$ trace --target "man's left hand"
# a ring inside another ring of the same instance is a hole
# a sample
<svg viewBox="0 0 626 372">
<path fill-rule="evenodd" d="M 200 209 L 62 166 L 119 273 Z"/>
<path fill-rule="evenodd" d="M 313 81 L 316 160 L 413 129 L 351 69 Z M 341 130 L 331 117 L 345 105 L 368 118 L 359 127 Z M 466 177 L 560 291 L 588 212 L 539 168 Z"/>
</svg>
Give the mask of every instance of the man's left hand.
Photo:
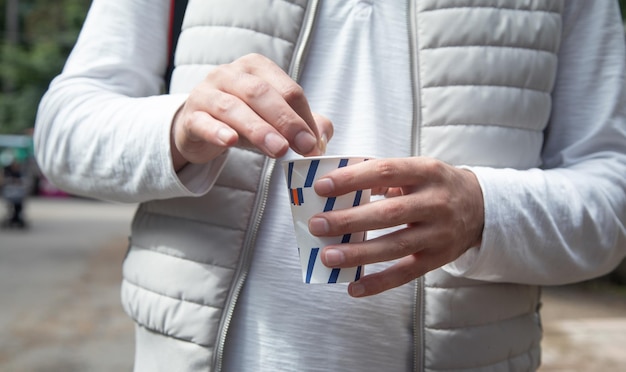
<svg viewBox="0 0 626 372">
<path fill-rule="evenodd" d="M 311 218 L 309 225 L 310 232 L 318 236 L 338 236 L 350 233 L 402 226 L 399 230 L 361 243 L 332 245 L 324 248 L 321 257 L 323 263 L 329 267 L 349 267 L 393 260 L 399 260 L 383 271 L 367 275 L 349 285 L 348 291 L 351 296 L 358 297 L 373 295 L 404 284 L 454 260 L 471 247 L 480 245 L 484 221 L 484 208 L 481 188 L 475 176 L 471 171 L 455 167 L 434 159 L 419 157 L 392 159 L 376 159 L 335 170 L 326 175 L 314 184 L 315 191 L 321 196 L 338 196 L 355 190 L 372 189 L 372 194 L 385 194 L 386 198 L 353 208 L 322 213 Z"/>
</svg>

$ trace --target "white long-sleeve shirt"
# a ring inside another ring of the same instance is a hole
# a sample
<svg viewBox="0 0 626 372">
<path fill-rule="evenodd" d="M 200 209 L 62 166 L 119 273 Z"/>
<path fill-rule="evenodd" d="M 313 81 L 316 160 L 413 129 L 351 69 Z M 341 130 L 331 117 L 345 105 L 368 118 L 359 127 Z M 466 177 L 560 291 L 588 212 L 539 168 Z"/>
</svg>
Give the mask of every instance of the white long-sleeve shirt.
<svg viewBox="0 0 626 372">
<path fill-rule="evenodd" d="M 626 120 L 625 59 L 623 30 L 615 1 L 566 1 L 558 74 L 553 95 L 553 111 L 546 135 L 541 169 L 519 170 L 472 167 L 484 192 L 485 224 L 481 247 L 469 249 L 460 259 L 444 267 L 450 273 L 480 280 L 542 284 L 558 284 L 590 278 L 610 271 L 626 254 Z M 219 160 L 205 166 L 188 166 L 178 175 L 172 170 L 169 139 L 172 117 L 186 97 L 160 95 L 166 61 L 168 1 L 95 0 L 78 43 L 61 75 L 55 80 L 42 101 L 36 127 L 36 151 L 43 170 L 54 183 L 74 193 L 123 202 L 198 195 L 207 191 L 218 170 Z M 411 112 L 408 46 L 405 7 L 389 1 L 322 1 L 320 17 L 301 82 L 313 109 L 333 119 L 336 131 L 326 153 L 366 153 L 378 157 L 409 156 Z M 347 350 L 324 356 L 292 353 L 307 332 L 287 332 L 303 325 L 287 324 L 275 304 L 303 290 L 300 284 L 276 276 L 275 265 L 300 273 L 296 257 L 281 254 L 285 246 L 294 246 L 292 237 L 283 237 L 291 223 L 281 177 L 273 177 L 266 217 L 260 229 L 254 263 L 235 314 L 230 339 L 245 353 L 234 355 L 227 349 L 225 365 L 244 368 L 256 355 L 297 367 L 298 363 L 315 363 L 318 357 L 340 359 L 350 355 L 352 368 L 358 357 Z M 381 335 L 380 355 L 364 361 L 367 370 L 374 370 L 373 359 L 385 366 L 410 363 L 410 288 L 405 286 L 369 299 L 347 300 L 343 285 L 309 288 L 307 294 L 320 297 L 320 312 L 341 301 L 343 310 L 334 312 L 329 327 L 376 318 L 382 322 L 360 332 Z M 280 340 L 290 347 L 283 353 L 276 339 L 258 341 L 263 332 L 257 327 L 281 327 L 286 330 Z M 289 311 L 311 311 L 298 304 L 299 293 L 291 299 Z M 326 335 L 328 343 L 339 342 L 341 335 Z M 379 270 L 382 264 L 366 267 L 366 273 Z M 392 319 L 375 314 L 396 313 Z M 387 66 L 383 75 L 375 66 Z"/>
</svg>

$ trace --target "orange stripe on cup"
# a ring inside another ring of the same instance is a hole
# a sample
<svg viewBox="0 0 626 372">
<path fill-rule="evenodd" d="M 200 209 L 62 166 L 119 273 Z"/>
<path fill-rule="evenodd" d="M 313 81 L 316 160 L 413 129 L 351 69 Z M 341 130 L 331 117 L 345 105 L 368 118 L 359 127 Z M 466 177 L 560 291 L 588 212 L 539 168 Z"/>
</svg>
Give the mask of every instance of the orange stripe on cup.
<svg viewBox="0 0 626 372">
<path fill-rule="evenodd" d="M 301 203 L 298 196 L 298 191 L 295 187 L 294 189 L 291 189 L 294 205 L 300 205 Z"/>
</svg>

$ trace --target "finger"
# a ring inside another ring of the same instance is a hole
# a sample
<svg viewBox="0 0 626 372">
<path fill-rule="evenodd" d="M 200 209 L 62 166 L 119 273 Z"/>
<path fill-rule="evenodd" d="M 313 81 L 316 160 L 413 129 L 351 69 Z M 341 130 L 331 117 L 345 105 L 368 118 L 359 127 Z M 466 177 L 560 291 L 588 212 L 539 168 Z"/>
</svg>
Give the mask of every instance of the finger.
<svg viewBox="0 0 626 372">
<path fill-rule="evenodd" d="M 225 124 L 213 118 L 205 112 L 197 111 L 175 123 L 174 126 L 174 142 L 177 149 L 186 160 L 193 163 L 203 163 L 217 156 L 227 148 L 234 145 L 238 140 L 238 134 L 231 128 Z"/>
<path fill-rule="evenodd" d="M 272 85 L 292 108 L 308 125 L 318 139 L 321 138 L 321 132 L 317 130 L 315 116 L 311 111 L 308 101 L 301 87 L 281 68 L 267 57 L 257 54 L 251 54 L 242 58 L 241 61 L 246 62 L 250 58 L 250 62 L 246 64 L 251 74 L 258 76 L 271 83 Z"/>
<path fill-rule="evenodd" d="M 431 192 L 427 191 L 422 193 L 386 199 L 364 204 L 356 207 L 320 213 L 313 216 L 308 223 L 309 231 L 315 236 L 337 236 L 354 232 L 374 230 L 411 223 L 418 223 L 430 220 L 439 213 L 436 209 L 439 204 L 431 203 Z"/>
<path fill-rule="evenodd" d="M 402 188 L 400 187 L 389 187 L 391 188 L 387 188 L 386 192 L 384 192 L 384 196 L 387 198 L 391 198 L 401 196 L 403 195 Z"/>
<path fill-rule="evenodd" d="M 214 118 L 206 112 L 196 111 L 191 116 L 185 126 L 186 136 L 190 142 L 198 142 L 202 141 L 208 143 L 221 147 L 226 147 L 234 145 L 238 141 L 238 136 L 237 132 L 227 125 L 220 121 Z"/>
<path fill-rule="evenodd" d="M 229 88 L 227 92 L 236 96 L 244 102 L 259 116 L 273 127 L 288 141 L 290 146 L 297 152 L 301 154 L 307 154 L 313 152 L 318 145 L 319 139 L 318 135 L 300 115 L 286 102 L 281 94 L 277 91 L 267 82 L 253 75 L 248 74 L 241 77 L 238 83 Z M 314 124 L 312 126 L 317 130 Z"/>
<path fill-rule="evenodd" d="M 215 79 L 220 82 L 219 89 L 236 96 L 252 108 L 263 119 L 278 130 L 296 152 L 303 154 L 316 153 L 321 137 L 302 88 L 277 66 L 267 58 L 256 55 L 239 60 L 229 68 L 221 69 L 230 73 L 221 73 L 220 79 Z"/>
<path fill-rule="evenodd" d="M 348 290 L 349 294 L 354 297 L 361 297 L 373 295 L 398 287 L 424 275 L 429 272 L 450 262 L 455 259 L 459 255 L 451 254 L 450 250 L 442 249 L 445 247 L 435 247 L 431 249 L 425 249 L 413 254 L 405 256 L 395 262 L 394 264 L 379 272 L 364 276 L 358 281 L 350 284 Z"/>
<path fill-rule="evenodd" d="M 405 284 L 427 273 L 429 269 L 425 261 L 421 257 L 414 255 L 410 255 L 399 260 L 391 266 L 382 271 L 364 276 L 359 281 L 348 284 L 348 293 L 354 297 L 362 297 L 374 295 Z"/>
<path fill-rule="evenodd" d="M 267 155 L 274 158 L 282 156 L 286 153 L 289 147 L 289 143 L 277 129 L 272 126 L 263 119 L 244 102 L 236 96 L 217 90 L 208 90 L 202 94 L 204 101 L 205 110 L 213 117 L 221 122 L 226 123 L 242 137 L 246 140 L 246 143 L 261 150 Z"/>
<path fill-rule="evenodd" d="M 377 238 L 357 243 L 341 244 L 324 247 L 322 251 L 321 258 L 322 262 L 325 266 L 335 268 L 352 267 L 374 263 L 395 260 L 419 252 L 428 244 L 432 249 L 439 246 L 430 240 L 430 233 L 427 228 L 412 227 L 414 228 L 405 228 Z"/>
<path fill-rule="evenodd" d="M 415 157 L 413 158 L 385 159 L 375 159 L 341 168 L 333 171 L 319 179 L 314 185 L 315 192 L 322 196 L 338 196 L 355 190 L 381 187 L 400 187 L 409 185 L 413 188 L 418 188 L 441 172 L 444 163 L 432 159 Z"/>
</svg>

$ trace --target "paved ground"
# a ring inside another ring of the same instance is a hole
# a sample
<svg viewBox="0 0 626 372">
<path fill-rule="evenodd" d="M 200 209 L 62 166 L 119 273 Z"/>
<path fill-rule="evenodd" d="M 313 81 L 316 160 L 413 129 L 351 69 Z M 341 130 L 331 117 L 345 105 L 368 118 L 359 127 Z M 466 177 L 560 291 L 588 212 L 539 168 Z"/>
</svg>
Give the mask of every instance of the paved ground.
<svg viewBox="0 0 626 372">
<path fill-rule="evenodd" d="M 131 323 L 121 309 L 119 298 L 121 267 L 134 206 L 110 204 L 80 199 L 33 199 L 28 204 L 27 214 L 32 226 L 28 231 L 0 230 L 0 372 L 26 372 L 131 371 L 134 348 Z M 595 282 L 584 285 L 546 289 L 544 297 L 544 326 L 545 330 L 542 372 L 571 371 L 626 371 L 626 288 L 620 289 Z"/>
<path fill-rule="evenodd" d="M 544 289 L 543 325 L 545 330 L 543 344 L 543 364 L 541 371 L 545 372 L 586 371 L 626 371 L 626 287 L 617 287 L 602 281 L 593 281 L 581 285 Z"/>
<path fill-rule="evenodd" d="M 29 201 L 26 212 L 31 225 L 28 231 L 0 230 L 0 372 L 26 372 L 131 371 L 134 347 L 132 333 L 134 327 L 121 308 L 119 294 L 122 262 L 134 206 L 123 206 L 78 199 L 41 199 Z"/>
</svg>

